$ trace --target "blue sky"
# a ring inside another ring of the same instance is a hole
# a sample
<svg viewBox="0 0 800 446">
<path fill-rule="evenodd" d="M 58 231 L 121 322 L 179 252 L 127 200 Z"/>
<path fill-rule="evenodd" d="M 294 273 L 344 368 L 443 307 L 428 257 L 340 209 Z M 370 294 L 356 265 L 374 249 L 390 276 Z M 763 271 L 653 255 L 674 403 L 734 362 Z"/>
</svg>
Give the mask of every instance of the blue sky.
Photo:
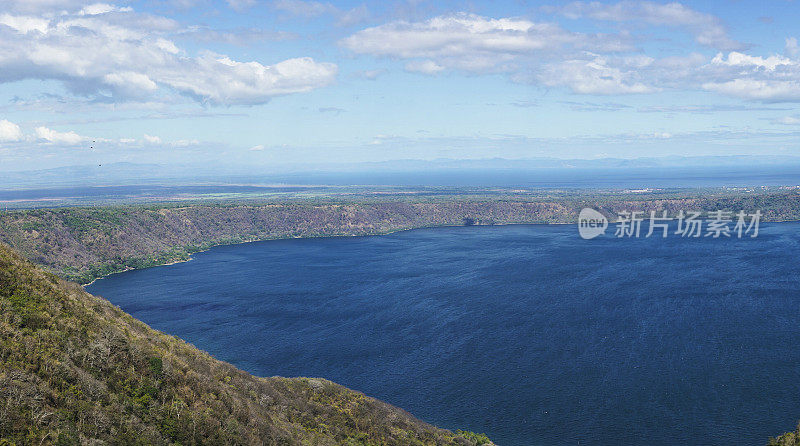
<svg viewBox="0 0 800 446">
<path fill-rule="evenodd" d="M 800 4 L 794 1 L 616 2 L 429 2 L 425 1 L 339 2 L 288 0 L 151 0 L 96 3 L 67 0 L 0 0 L 0 171 L 124 161 L 181 165 L 269 167 L 337 164 L 408 159 L 581 158 L 716 155 L 800 155 Z"/>
</svg>

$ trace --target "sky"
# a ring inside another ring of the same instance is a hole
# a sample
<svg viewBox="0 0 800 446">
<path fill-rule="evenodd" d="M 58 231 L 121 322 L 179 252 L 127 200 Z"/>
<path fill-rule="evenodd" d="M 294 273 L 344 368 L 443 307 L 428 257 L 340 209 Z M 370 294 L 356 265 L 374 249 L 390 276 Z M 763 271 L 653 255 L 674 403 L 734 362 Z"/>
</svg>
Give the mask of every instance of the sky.
<svg viewBox="0 0 800 446">
<path fill-rule="evenodd" d="M 579 159 L 715 155 L 800 155 L 800 2 L 790 0 L 665 2 L 648 1 L 572 2 L 387 0 L 382 2 L 285 0 L 147 0 L 98 3 L 69 0 L 0 0 L 0 171 L 122 162 L 188 166 L 267 168 L 356 164 L 397 160 L 562 158 Z"/>
</svg>

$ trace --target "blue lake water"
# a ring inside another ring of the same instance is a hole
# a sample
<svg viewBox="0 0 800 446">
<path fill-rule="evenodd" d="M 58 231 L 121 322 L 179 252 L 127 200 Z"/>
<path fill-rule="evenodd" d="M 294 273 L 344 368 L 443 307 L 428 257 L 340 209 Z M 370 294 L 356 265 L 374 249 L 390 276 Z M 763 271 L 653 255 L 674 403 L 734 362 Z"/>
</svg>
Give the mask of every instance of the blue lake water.
<svg viewBox="0 0 800 446">
<path fill-rule="evenodd" d="M 116 274 L 87 287 L 153 327 L 178 336 L 222 359 L 259 376 L 320 376 L 404 408 L 424 420 L 449 429 L 461 428 L 486 433 L 500 445 L 601 444 L 765 444 L 768 437 L 794 428 L 800 408 L 800 223 L 764 224 L 756 239 L 619 239 L 603 237 L 588 241 L 578 238 L 576 227 L 531 225 L 424 229 L 373 237 L 302 239 L 262 242 L 215 248 L 186 263 Z"/>
</svg>

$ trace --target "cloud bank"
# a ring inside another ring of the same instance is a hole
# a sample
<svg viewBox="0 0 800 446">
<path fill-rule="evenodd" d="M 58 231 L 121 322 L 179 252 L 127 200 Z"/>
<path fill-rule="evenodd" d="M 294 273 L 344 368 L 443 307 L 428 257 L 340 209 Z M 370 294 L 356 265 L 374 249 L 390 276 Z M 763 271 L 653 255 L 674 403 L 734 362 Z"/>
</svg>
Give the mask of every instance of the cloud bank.
<svg viewBox="0 0 800 446">
<path fill-rule="evenodd" d="M 162 90 L 172 90 L 205 103 L 220 105 L 249 105 L 265 103 L 275 96 L 305 92 L 334 83 L 338 67 L 331 63 L 317 62 L 309 57 L 293 58 L 269 65 L 254 61 L 236 61 L 225 55 L 202 51 L 197 55 L 191 55 L 164 36 L 179 29 L 179 25 L 171 19 L 133 12 L 128 8 L 119 8 L 103 4 L 83 7 L 76 12 L 50 17 L 16 14 L 0 14 L 0 83 L 31 79 L 50 79 L 60 81 L 73 93 L 81 95 L 111 96 L 116 100 L 136 99 L 157 97 Z"/>
<path fill-rule="evenodd" d="M 615 4 L 577 2 L 558 8 L 545 8 L 550 12 L 573 19 L 586 18 L 596 21 L 677 28 L 691 35 L 699 47 L 720 50 L 713 56 L 694 51 L 681 56 L 651 57 L 637 46 L 643 39 L 626 28 L 614 33 L 593 33 L 569 31 L 559 24 L 516 17 L 494 18 L 467 13 L 449 14 L 415 22 L 398 20 L 360 30 L 341 40 L 340 45 L 356 54 L 405 61 L 405 71 L 430 75 L 458 71 L 474 74 L 505 73 L 512 81 L 556 88 L 564 88 L 576 94 L 601 95 L 645 94 L 673 90 L 707 91 L 752 101 L 771 102 L 800 102 L 800 53 L 796 38 L 786 38 L 785 55 L 754 56 L 745 52 L 746 45 L 731 38 L 721 20 L 712 15 L 696 11 L 679 3 L 630 2 L 623 1 Z"/>
</svg>

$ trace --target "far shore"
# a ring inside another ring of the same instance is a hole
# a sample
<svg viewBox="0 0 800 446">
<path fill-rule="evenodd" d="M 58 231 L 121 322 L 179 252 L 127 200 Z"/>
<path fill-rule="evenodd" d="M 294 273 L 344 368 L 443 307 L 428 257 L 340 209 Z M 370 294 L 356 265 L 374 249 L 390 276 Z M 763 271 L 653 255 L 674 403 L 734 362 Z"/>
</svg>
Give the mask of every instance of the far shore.
<svg viewBox="0 0 800 446">
<path fill-rule="evenodd" d="M 128 270 L 179 263 L 189 260 L 193 254 L 218 246 L 260 241 L 301 238 L 374 236 L 425 228 L 524 224 L 545 225 L 575 225 L 582 209 L 588 207 L 598 210 L 614 225 L 620 212 L 628 210 L 665 210 L 675 216 L 680 209 L 701 211 L 708 213 L 718 210 L 761 210 L 761 222 L 800 220 L 800 193 L 795 190 L 774 190 L 753 192 L 710 189 L 672 191 L 619 195 L 586 191 L 550 191 L 537 196 L 505 193 L 501 195 L 477 194 L 467 191 L 452 194 L 383 199 L 368 198 L 363 193 L 346 198 L 315 198 L 280 201 L 218 200 L 194 202 L 190 204 L 161 203 L 76 207 L 62 207 L 0 212 L 0 239 L 62 278 L 87 285 L 100 278 Z"/>
<path fill-rule="evenodd" d="M 381 236 L 410 231 L 424 229 L 430 229 L 454 227 L 487 226 L 537 225 L 558 226 L 571 224 L 575 223 L 560 223 L 501 223 L 497 224 L 453 225 L 425 226 L 401 229 L 378 233 L 366 234 L 353 234 L 310 236 L 279 237 L 250 240 L 234 243 L 222 243 L 209 246 L 203 249 L 191 252 L 190 256 L 186 259 L 182 259 L 170 260 L 164 263 L 158 263 L 139 268 L 129 267 L 100 276 L 95 278 L 89 282 L 81 285 L 84 287 L 89 286 L 97 281 L 115 274 L 131 271 L 173 265 L 188 262 L 192 260 L 194 254 L 202 253 L 210 250 L 216 247 L 241 245 L 251 243 L 273 241 L 299 239 L 317 239 L 332 238 L 365 237 Z"/>
<path fill-rule="evenodd" d="M 222 243 L 211 245 L 200 250 L 191 252 L 188 258 L 172 260 L 162 263 L 158 263 L 139 268 L 130 267 L 95 278 L 90 282 L 81 285 L 85 287 L 92 285 L 97 281 L 115 274 L 131 271 L 173 265 L 188 262 L 194 259 L 193 255 L 205 252 L 217 247 L 242 245 L 252 243 L 284 240 L 301 239 L 315 239 L 384 236 L 399 233 L 427 229 L 469 227 L 515 226 L 556 226 L 573 225 L 577 223 L 570 222 L 532 223 L 518 222 L 512 223 L 481 224 L 465 225 L 448 225 L 426 226 L 399 229 L 385 232 L 366 234 L 351 234 L 308 236 L 278 237 L 250 240 L 234 243 Z M 786 219 L 788 220 L 767 221 L 762 223 L 783 223 L 800 222 L 800 219 Z M 617 222 L 612 220 L 611 224 Z"/>
</svg>

